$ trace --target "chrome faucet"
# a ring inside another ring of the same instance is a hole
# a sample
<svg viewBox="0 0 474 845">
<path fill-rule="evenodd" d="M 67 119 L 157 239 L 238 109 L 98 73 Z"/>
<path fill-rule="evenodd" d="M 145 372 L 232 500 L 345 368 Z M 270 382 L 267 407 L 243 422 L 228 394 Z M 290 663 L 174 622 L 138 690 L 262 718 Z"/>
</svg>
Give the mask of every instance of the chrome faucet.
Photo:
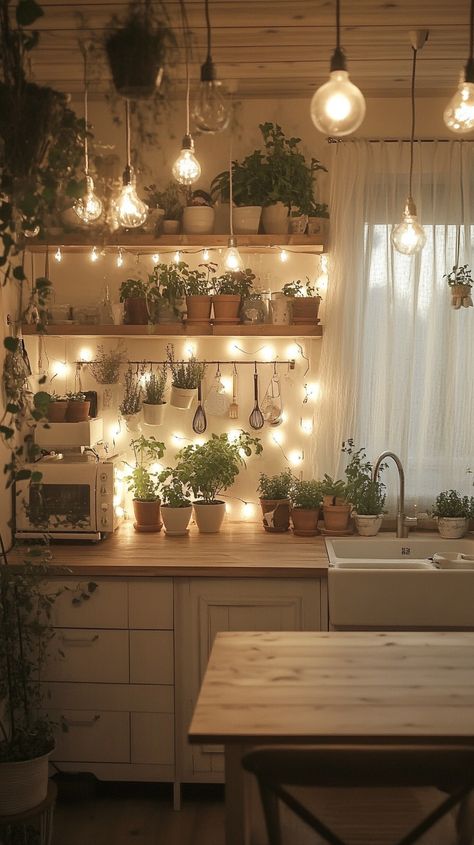
<svg viewBox="0 0 474 845">
<path fill-rule="evenodd" d="M 389 451 L 385 451 L 378 457 L 373 470 L 372 479 L 376 481 L 380 467 L 383 461 L 388 458 L 392 458 L 398 470 L 399 478 L 399 487 L 398 510 L 396 520 L 396 538 L 404 538 L 408 537 L 409 525 L 416 525 L 416 519 L 405 517 L 404 509 L 405 505 L 405 479 L 403 467 L 400 458 L 394 453 Z"/>
</svg>

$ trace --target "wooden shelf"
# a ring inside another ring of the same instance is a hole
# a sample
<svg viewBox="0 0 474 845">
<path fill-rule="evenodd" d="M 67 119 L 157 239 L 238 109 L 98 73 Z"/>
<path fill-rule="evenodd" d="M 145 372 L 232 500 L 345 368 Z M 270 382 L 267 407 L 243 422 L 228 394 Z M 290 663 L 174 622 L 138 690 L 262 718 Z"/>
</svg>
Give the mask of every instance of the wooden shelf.
<svg viewBox="0 0 474 845">
<path fill-rule="evenodd" d="M 202 248 L 225 248 L 228 244 L 229 234 L 195 235 L 165 235 L 155 238 L 149 234 L 126 234 L 112 235 L 104 239 L 100 233 L 66 234 L 52 237 L 48 240 L 25 240 L 25 249 L 34 253 L 43 253 L 47 247 L 54 249 L 60 247 L 65 252 L 87 252 L 94 244 L 97 248 L 112 249 L 120 247 L 125 249 L 157 252 L 161 249 L 168 251 L 190 248 L 198 250 Z M 295 251 L 319 254 L 325 250 L 320 236 L 313 236 L 297 234 L 279 235 L 256 234 L 258 235 L 236 235 L 238 246 L 243 252 L 259 252 L 286 247 L 295 248 Z"/>
<path fill-rule="evenodd" d="M 245 324 L 231 325 L 223 325 L 197 324 L 190 326 L 178 324 L 161 324 L 149 326 L 135 325 L 91 325 L 69 324 L 51 324 L 47 326 L 47 336 L 69 337 L 135 337 L 139 338 L 160 337 L 263 337 L 322 337 L 323 329 L 321 325 L 308 324 L 278 325 L 267 324 L 249 325 Z M 38 334 L 35 325 L 25 324 L 22 328 L 24 336 L 33 336 Z"/>
</svg>

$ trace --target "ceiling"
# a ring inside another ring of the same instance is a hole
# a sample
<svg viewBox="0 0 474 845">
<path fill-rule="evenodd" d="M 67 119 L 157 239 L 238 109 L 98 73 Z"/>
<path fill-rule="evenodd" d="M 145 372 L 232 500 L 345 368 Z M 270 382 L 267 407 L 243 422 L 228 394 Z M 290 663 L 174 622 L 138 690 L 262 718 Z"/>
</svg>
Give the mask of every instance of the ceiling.
<svg viewBox="0 0 474 845">
<path fill-rule="evenodd" d="M 213 57 L 219 68 L 220 79 L 232 85 L 240 97 L 308 97 L 327 76 L 330 55 L 334 44 L 335 0 L 209 0 L 213 31 Z M 417 96 L 444 96 L 453 90 L 468 53 L 469 0 L 342 0 L 342 44 L 345 48 L 351 77 L 367 96 L 408 96 L 411 66 L 411 51 L 407 34 L 410 29 L 430 29 L 429 40 L 420 55 L 417 70 Z M 87 0 L 71 3 L 60 0 L 45 0 L 42 4 L 45 14 L 38 23 L 41 34 L 39 47 L 32 53 L 32 68 L 36 80 L 72 93 L 82 90 L 83 69 L 78 40 L 79 18 L 100 39 L 111 14 L 126 12 L 127 3 L 98 2 Z M 191 71 L 193 80 L 198 78 L 200 64 L 205 58 L 204 0 L 185 0 L 193 48 Z M 185 82 L 184 51 L 180 48 L 175 66 L 171 69 L 172 91 L 181 97 Z M 96 76 L 91 93 L 103 91 L 108 85 L 108 69 L 104 66 Z M 165 0 L 173 24 L 179 31 L 180 15 L 178 0 Z"/>
</svg>

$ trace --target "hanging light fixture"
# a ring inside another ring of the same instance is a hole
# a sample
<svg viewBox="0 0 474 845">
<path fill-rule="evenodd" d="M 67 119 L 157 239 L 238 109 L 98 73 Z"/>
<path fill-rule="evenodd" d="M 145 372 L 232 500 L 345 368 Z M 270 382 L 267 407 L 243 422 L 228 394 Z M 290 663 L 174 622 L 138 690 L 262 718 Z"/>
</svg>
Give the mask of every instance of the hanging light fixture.
<svg viewBox="0 0 474 845">
<path fill-rule="evenodd" d="M 126 228 L 136 228 L 141 226 L 146 220 L 148 213 L 148 207 L 138 196 L 136 190 L 136 179 L 131 162 L 130 127 L 130 117 L 129 100 L 125 100 L 126 114 L 126 135 L 127 163 L 123 175 L 123 185 L 120 193 L 116 201 L 116 216 L 120 225 Z"/>
<path fill-rule="evenodd" d="M 193 109 L 193 117 L 196 128 L 203 133 L 214 134 L 225 130 L 229 124 L 230 118 L 230 108 L 223 95 L 221 82 L 217 79 L 217 71 L 211 56 L 211 28 L 209 12 L 209 0 L 205 0 L 205 9 L 207 32 L 207 59 L 201 67 L 201 79 L 197 97 Z"/>
<path fill-rule="evenodd" d="M 229 222 L 230 234 L 227 248 L 224 253 L 223 258 L 223 267 L 229 272 L 237 272 L 243 270 L 243 262 L 237 246 L 237 242 L 234 236 L 233 229 L 233 178 L 232 155 L 232 134 L 231 132 L 229 150 L 229 215 L 230 219 Z"/>
<path fill-rule="evenodd" d="M 469 56 L 464 69 L 461 73 L 458 89 L 448 104 L 444 112 L 444 121 L 447 127 L 452 131 L 458 134 L 464 134 L 474 130 L 474 57 L 473 52 L 474 48 L 473 44 L 474 40 L 474 0 L 471 0 L 470 9 L 470 25 L 469 48 Z"/>
<path fill-rule="evenodd" d="M 89 173 L 88 136 L 88 89 L 87 56 L 88 46 L 84 45 L 82 49 L 84 65 L 84 121 L 85 125 L 84 130 L 84 169 L 86 184 L 85 194 L 74 203 L 73 207 L 76 214 L 83 223 L 90 224 L 98 220 L 102 214 L 103 208 L 103 204 L 99 198 L 95 193 L 93 180 Z"/>
<path fill-rule="evenodd" d="M 340 45 L 340 0 L 336 0 L 336 47 L 331 57 L 329 81 L 318 88 L 313 96 L 310 109 L 311 117 L 317 129 L 325 134 L 335 136 L 343 136 L 354 132 L 361 124 L 365 116 L 366 106 L 361 90 L 350 81 L 344 52 Z"/>
<path fill-rule="evenodd" d="M 408 194 L 400 223 L 392 228 L 391 241 L 393 246 L 398 252 L 409 255 L 419 252 L 424 246 L 426 242 L 426 234 L 417 217 L 417 209 L 412 194 L 413 161 L 415 128 L 415 86 L 417 53 L 424 45 L 428 36 L 428 30 L 417 30 L 409 33 L 413 53 L 411 87 L 411 124 L 409 183 Z"/>
<path fill-rule="evenodd" d="M 187 186 L 194 184 L 199 178 L 201 174 L 201 168 L 199 163 L 194 154 L 194 141 L 190 132 L 190 86 L 188 34 L 184 11 L 182 10 L 183 30 L 185 50 L 186 80 L 186 132 L 183 138 L 181 151 L 172 168 L 172 174 L 178 183 Z"/>
</svg>

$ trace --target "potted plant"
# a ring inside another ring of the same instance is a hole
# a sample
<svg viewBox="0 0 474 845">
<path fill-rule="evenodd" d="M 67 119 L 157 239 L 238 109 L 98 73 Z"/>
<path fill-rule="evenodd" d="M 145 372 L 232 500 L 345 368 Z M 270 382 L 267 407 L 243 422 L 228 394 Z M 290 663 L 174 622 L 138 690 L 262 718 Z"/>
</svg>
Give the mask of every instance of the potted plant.
<svg viewBox="0 0 474 845">
<path fill-rule="evenodd" d="M 161 512 L 166 534 L 169 536 L 183 536 L 188 534 L 188 528 L 192 513 L 191 491 L 188 484 L 183 482 L 175 473 L 173 469 L 167 468 L 161 473 L 159 478 L 161 486 Z"/>
<path fill-rule="evenodd" d="M 120 288 L 120 302 L 124 302 L 124 323 L 128 325 L 146 325 L 149 320 L 147 301 L 147 283 L 141 279 L 136 279 L 130 278 L 121 283 Z"/>
<path fill-rule="evenodd" d="M 211 262 L 200 265 L 198 269 L 189 272 L 187 276 L 185 284 L 187 316 L 187 323 L 191 324 L 200 323 L 209 323 L 211 318 L 212 299 L 210 293 L 212 285 L 211 280 L 211 276 L 216 273 L 217 265 Z"/>
<path fill-rule="evenodd" d="M 321 301 L 318 289 L 314 287 L 309 278 L 310 277 L 306 277 L 307 281 L 305 286 L 299 279 L 285 284 L 281 290 L 285 297 L 291 297 L 292 323 L 297 324 L 315 324 L 319 322 L 318 317 L 319 306 Z"/>
<path fill-rule="evenodd" d="M 125 386 L 123 399 L 119 407 L 120 414 L 125 420 L 128 431 L 136 431 L 139 424 L 139 417 L 142 405 L 142 390 L 137 376 L 129 365 L 125 374 L 124 385 Z"/>
<path fill-rule="evenodd" d="M 385 486 L 379 479 L 373 480 L 373 468 L 371 463 L 367 461 L 364 447 L 355 451 L 353 439 L 349 439 L 342 445 L 342 451 L 351 457 L 346 468 L 346 487 L 345 496 L 351 503 L 356 526 L 358 533 L 363 536 L 375 536 L 381 528 L 386 497 L 385 492 Z M 385 469 L 387 465 L 383 463 L 380 467 L 381 472 Z"/>
<path fill-rule="evenodd" d="M 214 323 L 227 324 L 234 324 L 239 323 L 240 319 L 239 315 L 242 298 L 247 297 L 251 289 L 255 274 L 248 268 L 244 270 L 235 272 L 227 272 L 216 278 L 214 282 L 214 292 L 212 296 L 212 300 L 214 315 L 213 319 Z"/>
<path fill-rule="evenodd" d="M 153 471 L 150 465 L 158 461 L 163 457 L 165 450 L 164 444 L 153 437 L 146 438 L 142 434 L 140 437 L 131 441 L 130 445 L 134 453 L 135 463 L 130 474 L 127 476 L 128 488 L 133 494 L 133 505 L 135 518 L 134 527 L 137 532 L 159 532 L 162 526 L 160 510 L 159 485 L 159 471 Z"/>
<path fill-rule="evenodd" d="M 183 232 L 186 234 L 194 234 L 198 235 L 211 234 L 214 228 L 215 213 L 211 197 L 209 194 L 201 190 L 195 190 L 191 195 L 186 206 L 183 208 Z"/>
<path fill-rule="evenodd" d="M 314 200 L 306 207 L 306 213 L 308 218 L 307 233 L 309 236 L 320 235 L 324 242 L 327 224 L 326 222 L 329 218 L 329 214 L 328 205 L 325 203 L 319 203 Z"/>
<path fill-rule="evenodd" d="M 473 305 L 471 294 L 471 289 L 473 283 L 472 273 L 468 264 L 463 265 L 454 265 L 451 272 L 443 276 L 451 289 L 452 299 L 452 305 L 457 311 L 461 306 L 468 307 Z"/>
<path fill-rule="evenodd" d="M 162 7 L 149 2 L 142 3 L 137 0 L 129 2 L 126 21 L 122 23 L 115 17 L 113 18 L 105 40 L 106 53 L 114 85 L 118 94 L 125 98 L 135 100 L 152 98 L 160 85 L 162 80 L 167 54 L 175 42 L 172 32 L 157 16 L 156 9 Z"/>
<path fill-rule="evenodd" d="M 343 480 L 335 480 L 325 473 L 321 483 L 321 489 L 325 532 L 335 534 L 343 534 L 350 533 L 349 523 L 352 507 L 347 497 L 347 488 Z"/>
<path fill-rule="evenodd" d="M 182 409 L 189 409 L 197 393 L 197 389 L 204 376 L 205 370 L 205 364 L 200 362 L 193 356 L 187 361 L 176 361 L 174 357 L 174 349 L 172 345 L 167 345 L 167 356 L 169 365 L 172 375 L 172 386 L 171 391 L 170 404 L 174 407 Z"/>
<path fill-rule="evenodd" d="M 93 377 L 100 385 L 107 386 L 113 385 L 118 383 L 120 376 L 120 370 L 127 359 L 127 350 L 119 343 L 116 348 L 106 351 L 103 344 L 98 344 L 95 359 L 88 364 L 89 369 Z"/>
<path fill-rule="evenodd" d="M 260 454 L 262 450 L 260 440 L 251 436 L 242 430 L 238 437 L 230 443 L 226 434 L 214 435 L 202 446 L 192 445 L 183 447 L 176 456 L 175 475 L 184 483 L 188 483 L 195 495 L 194 512 L 199 531 L 203 533 L 216 533 L 220 530 L 225 514 L 225 503 L 217 497 L 233 484 L 241 468 L 246 466 L 242 455 Z"/>
<path fill-rule="evenodd" d="M 164 399 L 164 393 L 166 388 L 167 376 L 166 364 L 156 372 L 151 372 L 145 383 L 142 402 L 143 419 L 146 424 L 156 426 L 162 424 L 166 403 Z"/>
<path fill-rule="evenodd" d="M 294 479 L 290 490 L 291 508 L 291 517 L 293 525 L 293 533 L 298 536 L 314 536 L 318 534 L 318 523 L 320 511 L 321 497 L 321 490 L 319 482 L 315 480 L 302 480 Z"/>
<path fill-rule="evenodd" d="M 268 188 L 266 178 L 266 172 L 263 166 L 263 153 L 259 149 L 240 162 L 232 161 L 233 200 L 232 221 L 235 234 L 258 234 L 262 207 L 267 197 Z M 222 202 L 230 202 L 230 184 L 229 169 L 218 174 L 211 183 L 211 196 L 220 198 Z"/>
<path fill-rule="evenodd" d="M 241 319 L 243 324 L 261 324 L 265 322 L 268 314 L 266 301 L 264 301 L 262 291 L 258 290 L 251 290 L 242 298 L 241 313 Z"/>
<path fill-rule="evenodd" d="M 155 266 L 149 278 L 148 297 L 149 308 L 153 322 L 168 323 L 174 323 L 182 320 L 186 309 L 185 293 L 186 289 L 186 282 L 190 272 L 186 262 L 182 261 L 177 264 L 173 262 L 169 264 L 161 263 Z"/>
<path fill-rule="evenodd" d="M 178 234 L 180 229 L 180 223 L 183 211 L 184 202 L 183 195 L 183 188 L 174 181 L 170 181 L 163 191 L 158 191 L 155 185 L 151 185 L 145 188 L 148 195 L 148 202 L 152 203 L 154 207 L 159 208 L 163 210 L 163 217 L 162 228 L 163 234 Z"/>
<path fill-rule="evenodd" d="M 57 394 L 53 392 L 49 394 L 49 401 L 47 407 L 47 418 L 49 422 L 55 423 L 64 422 L 66 419 L 66 415 L 68 408 L 68 397 Z"/>
<path fill-rule="evenodd" d="M 294 480 L 294 478 L 290 470 L 286 470 L 277 475 L 269 476 L 264 473 L 260 474 L 258 489 L 263 517 L 263 526 L 266 532 L 277 532 L 279 533 L 288 531 L 290 522 L 290 493 Z"/>
<path fill-rule="evenodd" d="M 469 528 L 469 520 L 474 514 L 474 499 L 467 496 L 463 496 L 455 490 L 451 489 L 439 493 L 436 499 L 435 505 L 432 512 L 433 516 L 437 517 L 438 526 L 438 530 L 441 536 L 446 539 L 457 539 L 463 537 L 467 532 Z"/>
<path fill-rule="evenodd" d="M 90 401 L 86 399 L 86 395 L 81 392 L 67 392 L 67 397 L 66 422 L 80 422 L 89 420 Z"/>
</svg>

